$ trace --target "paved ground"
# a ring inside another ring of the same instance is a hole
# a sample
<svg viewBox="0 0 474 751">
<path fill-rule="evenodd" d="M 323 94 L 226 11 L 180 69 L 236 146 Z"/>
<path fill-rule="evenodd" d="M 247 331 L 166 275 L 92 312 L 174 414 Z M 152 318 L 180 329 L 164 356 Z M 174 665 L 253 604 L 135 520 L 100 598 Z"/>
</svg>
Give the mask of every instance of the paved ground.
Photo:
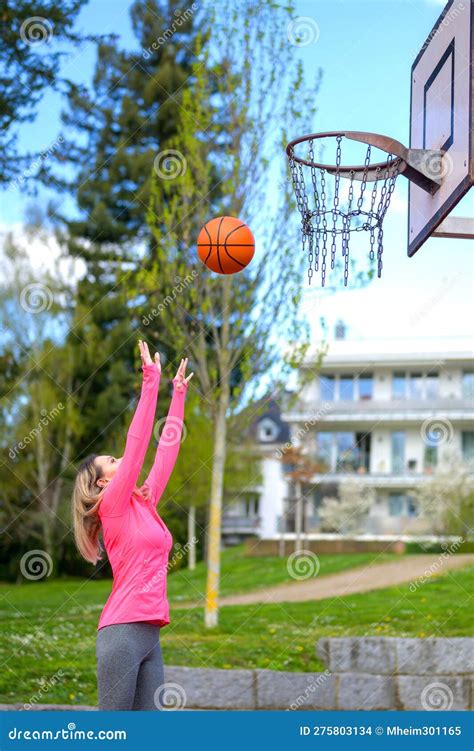
<svg viewBox="0 0 474 751">
<path fill-rule="evenodd" d="M 385 588 L 395 585 L 413 581 L 423 576 L 430 576 L 430 571 L 434 573 L 442 573 L 474 563 L 474 554 L 456 554 L 443 559 L 440 554 L 424 554 L 422 555 L 407 555 L 397 561 L 370 565 L 334 574 L 281 584 L 258 591 L 218 598 L 220 605 L 235 605 L 242 604 L 316 600 Z M 190 608 L 202 606 L 202 602 L 195 601 L 183 603 L 172 603 L 172 608 Z"/>
</svg>

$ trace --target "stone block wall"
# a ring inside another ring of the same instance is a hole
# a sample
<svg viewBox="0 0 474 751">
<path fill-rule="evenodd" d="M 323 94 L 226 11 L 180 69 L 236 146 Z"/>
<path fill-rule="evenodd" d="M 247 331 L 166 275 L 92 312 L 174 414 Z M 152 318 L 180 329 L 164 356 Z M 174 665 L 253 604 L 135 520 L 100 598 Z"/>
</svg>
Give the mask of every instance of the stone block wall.
<svg viewBox="0 0 474 751">
<path fill-rule="evenodd" d="M 466 710 L 474 708 L 474 638 L 435 638 L 429 639 L 386 637 L 323 638 L 317 645 L 317 654 L 328 667 L 324 673 L 298 673 L 259 669 L 245 670 L 199 669 L 175 666 L 165 667 L 165 680 L 181 687 L 185 708 L 208 709 L 251 709 L 378 710 Z"/>
</svg>

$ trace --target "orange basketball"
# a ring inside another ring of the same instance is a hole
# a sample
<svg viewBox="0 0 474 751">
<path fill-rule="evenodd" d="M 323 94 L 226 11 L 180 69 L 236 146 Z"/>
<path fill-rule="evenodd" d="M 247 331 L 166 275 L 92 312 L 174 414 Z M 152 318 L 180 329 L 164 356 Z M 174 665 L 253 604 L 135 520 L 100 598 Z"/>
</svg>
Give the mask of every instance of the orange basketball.
<svg viewBox="0 0 474 751">
<path fill-rule="evenodd" d="M 197 246 L 199 258 L 210 270 L 220 274 L 233 274 L 239 272 L 247 266 L 253 257 L 255 249 L 255 243 L 253 235 L 248 226 L 238 218 L 227 216 L 221 216 L 213 219 L 206 223 L 199 233 Z"/>
</svg>

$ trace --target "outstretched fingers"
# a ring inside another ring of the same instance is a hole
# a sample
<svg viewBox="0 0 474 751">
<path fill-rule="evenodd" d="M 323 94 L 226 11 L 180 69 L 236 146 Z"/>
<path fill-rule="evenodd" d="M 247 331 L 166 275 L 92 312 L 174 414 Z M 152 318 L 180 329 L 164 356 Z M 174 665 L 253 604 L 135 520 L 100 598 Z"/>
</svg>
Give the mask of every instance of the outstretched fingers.
<svg viewBox="0 0 474 751">
<path fill-rule="evenodd" d="M 146 365 L 150 365 L 153 364 L 149 351 L 148 344 L 140 339 L 138 342 L 142 363 Z M 162 373 L 161 372 L 161 367 L 160 356 L 157 351 L 154 356 L 154 362 L 157 368 L 158 372 Z"/>
</svg>

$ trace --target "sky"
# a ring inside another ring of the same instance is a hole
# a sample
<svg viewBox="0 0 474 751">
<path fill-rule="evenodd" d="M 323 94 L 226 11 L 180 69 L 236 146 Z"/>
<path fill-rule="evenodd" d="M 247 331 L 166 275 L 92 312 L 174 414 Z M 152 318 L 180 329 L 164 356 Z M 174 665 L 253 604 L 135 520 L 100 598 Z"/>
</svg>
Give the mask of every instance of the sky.
<svg viewBox="0 0 474 751">
<path fill-rule="evenodd" d="M 408 146 L 409 140 L 410 73 L 412 63 L 445 4 L 436 0 L 374 0 L 362 2 L 355 0 L 297 0 L 295 17 L 308 19 L 315 39 L 308 45 L 295 47 L 295 55 L 301 56 L 308 81 L 312 81 L 317 68 L 323 67 L 323 81 L 316 98 L 318 109 L 314 125 L 314 131 L 345 129 L 370 131 L 390 135 Z M 302 279 L 303 309 L 312 324 L 315 337 L 321 336 L 320 318 L 324 317 L 331 331 L 338 318 L 347 323 L 348 335 L 355 338 L 414 337 L 421 339 L 472 335 L 472 295 L 474 272 L 472 241 L 432 238 L 410 259 L 406 251 L 407 217 L 407 180 L 399 176 L 390 209 L 384 224 L 384 265 L 382 276 L 363 289 L 346 288 L 332 295 L 322 291 L 317 276 L 310 289 L 306 278 Z M 86 31 L 114 32 L 120 34 L 122 44 L 127 47 L 133 43 L 128 12 L 130 0 L 91 0 L 81 12 L 76 27 Z M 37 121 L 21 125 L 18 144 L 25 149 L 46 149 L 61 133 L 60 111 L 61 101 L 59 94 L 47 93 L 39 104 Z M 1 194 L 0 229 L 21 228 L 28 199 L 14 189 Z M 85 45 L 81 50 L 73 50 L 62 71 L 75 80 L 87 82 L 92 74 L 95 56 L 93 45 Z M 473 189 L 455 213 L 466 214 L 473 209 L 474 194 Z M 42 251 L 36 242 L 34 252 L 37 263 L 42 257 Z M 44 250 L 44 261 L 53 252 L 51 247 Z M 354 248 L 354 254 L 365 250 Z"/>
</svg>

